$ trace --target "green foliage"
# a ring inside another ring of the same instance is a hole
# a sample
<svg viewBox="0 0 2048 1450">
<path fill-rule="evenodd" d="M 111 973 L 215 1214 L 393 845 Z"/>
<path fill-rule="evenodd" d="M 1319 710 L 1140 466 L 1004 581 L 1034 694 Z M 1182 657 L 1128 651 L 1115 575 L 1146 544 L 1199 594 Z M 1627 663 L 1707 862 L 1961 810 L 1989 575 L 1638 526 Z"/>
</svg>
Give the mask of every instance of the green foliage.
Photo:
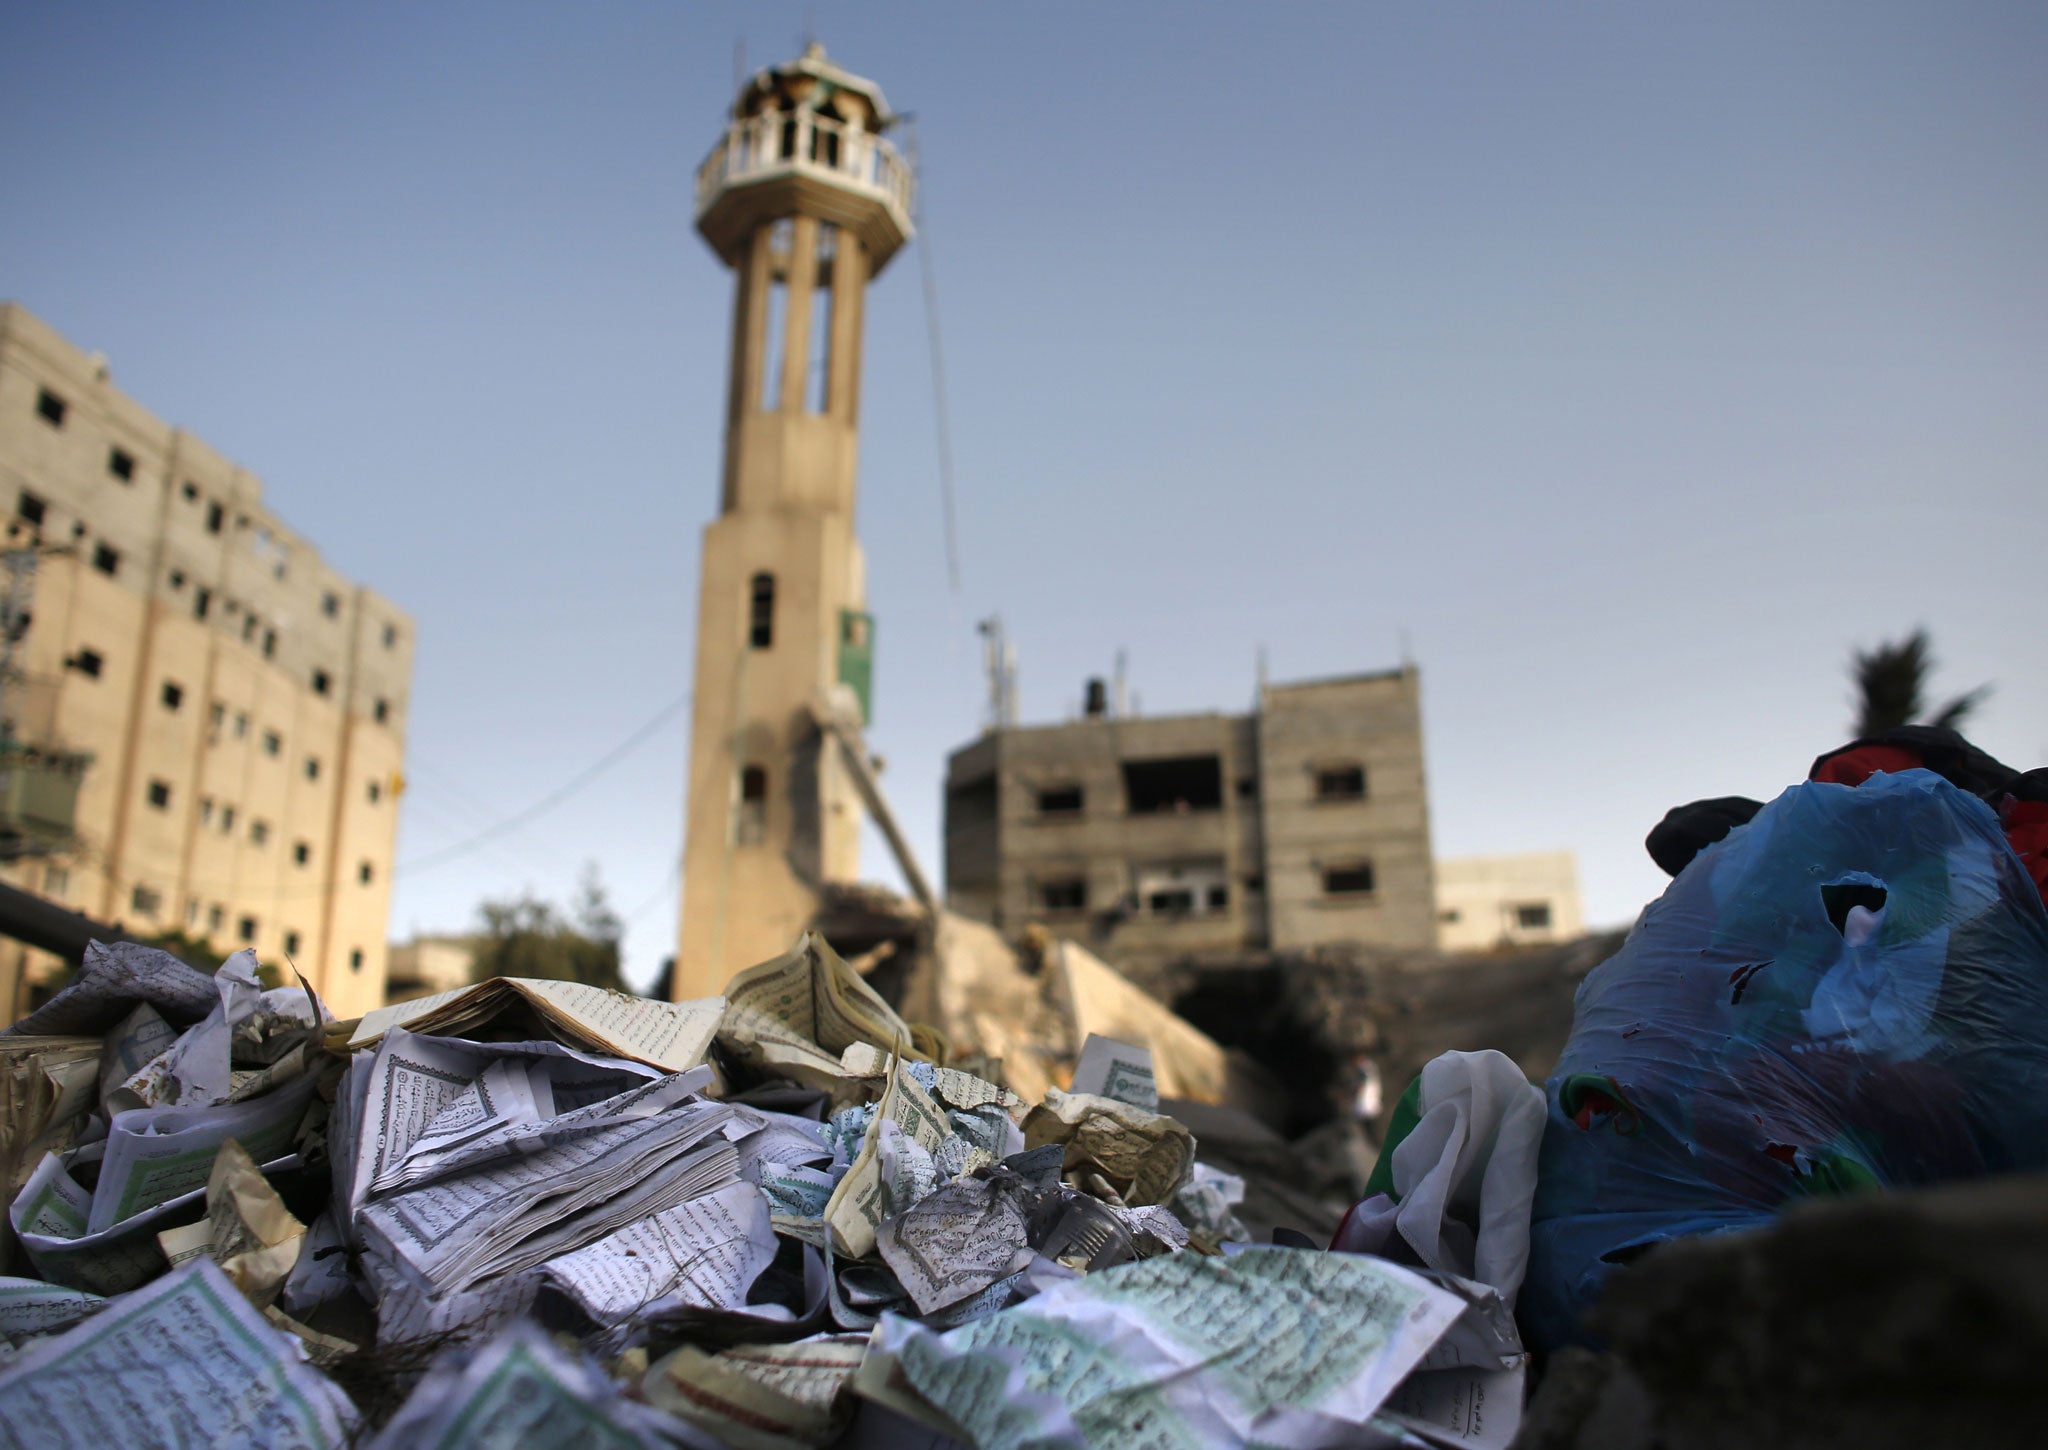
<svg viewBox="0 0 2048 1450">
<path fill-rule="evenodd" d="M 1852 733 L 1857 739 L 1916 722 L 1959 730 L 1991 690 L 1987 684 L 1949 700 L 1929 718 L 1923 719 L 1925 689 L 1936 665 L 1927 631 L 1917 628 L 1900 641 L 1854 652 L 1851 673 L 1857 688 L 1859 714 Z"/>
<path fill-rule="evenodd" d="M 610 907 L 594 866 L 587 868 L 572 909 L 567 914 L 529 892 L 515 898 L 481 903 L 471 980 L 479 982 L 500 975 L 574 981 L 617 990 L 626 990 L 620 972 L 620 940 L 624 925 Z"/>
</svg>

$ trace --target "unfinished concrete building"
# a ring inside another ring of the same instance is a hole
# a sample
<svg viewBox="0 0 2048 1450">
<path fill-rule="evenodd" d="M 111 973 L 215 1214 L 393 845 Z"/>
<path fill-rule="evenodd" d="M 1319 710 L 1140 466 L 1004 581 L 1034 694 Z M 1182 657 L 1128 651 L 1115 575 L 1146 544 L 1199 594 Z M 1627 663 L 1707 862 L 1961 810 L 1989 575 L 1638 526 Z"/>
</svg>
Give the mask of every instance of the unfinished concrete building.
<svg viewBox="0 0 2048 1450">
<path fill-rule="evenodd" d="M 1237 960 L 1248 952 L 1289 952 L 1342 943 L 1426 949 L 1436 941 L 1434 886 L 1420 728 L 1418 674 L 1412 666 L 1391 672 L 1263 687 L 1254 713 L 1131 718 L 1112 715 L 1095 689 L 1087 717 L 1067 725 L 996 728 L 949 757 L 945 805 L 945 893 L 950 908 L 1013 935 L 1033 922 L 1081 940 L 1141 982 L 1155 981 L 1170 963 Z"/>
<path fill-rule="evenodd" d="M 823 693 L 844 685 L 867 715 L 872 622 L 866 613 L 863 560 L 854 532 L 861 341 L 865 288 L 910 236 L 911 173 L 881 134 L 894 120 L 878 87 L 833 65 L 814 44 L 796 61 L 755 75 L 743 86 L 725 131 L 697 173 L 697 227 L 736 279 L 720 514 L 703 533 L 681 920 L 673 991 L 678 1000 L 717 994 L 735 972 L 784 951 L 818 910 L 826 884 L 855 879 L 861 804 L 847 761 L 820 730 L 811 707 Z"/>
</svg>

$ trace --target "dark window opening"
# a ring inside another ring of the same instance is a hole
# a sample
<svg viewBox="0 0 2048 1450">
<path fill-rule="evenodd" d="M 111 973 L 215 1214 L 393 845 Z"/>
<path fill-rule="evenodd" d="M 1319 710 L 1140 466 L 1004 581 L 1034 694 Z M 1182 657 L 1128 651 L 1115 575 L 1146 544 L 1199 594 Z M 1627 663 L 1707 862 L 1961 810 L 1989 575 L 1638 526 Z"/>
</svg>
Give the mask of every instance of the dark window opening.
<svg viewBox="0 0 2048 1450">
<path fill-rule="evenodd" d="M 1041 789 L 1037 795 L 1037 810 L 1044 815 L 1079 814 L 1084 810 L 1084 789 L 1078 785 L 1064 785 Z"/>
<path fill-rule="evenodd" d="M 107 465 L 109 474 L 125 482 L 132 482 L 135 474 L 136 462 L 134 456 L 116 446 L 110 450 Z"/>
<path fill-rule="evenodd" d="M 340 610 L 340 599 L 336 594 L 330 592 L 323 594 L 322 603 L 322 612 L 329 617 L 338 617 Z"/>
<path fill-rule="evenodd" d="M 225 805 L 221 807 L 220 818 L 220 827 L 222 835 L 231 834 L 236 818 L 236 808 L 231 805 Z"/>
<path fill-rule="evenodd" d="M 17 503 L 17 515 L 32 525 L 41 525 L 45 520 L 47 509 L 46 501 L 26 489 L 20 491 Z"/>
<path fill-rule="evenodd" d="M 268 822 L 260 819 L 252 819 L 250 827 L 250 841 L 257 846 L 266 846 L 269 838 L 270 828 Z"/>
<path fill-rule="evenodd" d="M 318 780 L 320 775 L 320 760 L 316 757 L 308 756 L 305 762 L 304 772 L 306 780 L 313 781 Z"/>
<path fill-rule="evenodd" d="M 152 807 L 160 810 L 167 809 L 171 798 L 171 788 L 168 783 L 160 780 L 152 780 L 147 789 L 147 800 Z"/>
<path fill-rule="evenodd" d="M 324 697 L 329 694 L 331 687 L 331 678 L 325 670 L 316 669 L 312 672 L 311 683 L 312 689 L 316 694 Z"/>
<path fill-rule="evenodd" d="M 1347 764 L 1318 768 L 1315 773 L 1315 796 L 1318 801 L 1353 801 L 1365 799 L 1367 793 L 1366 774 L 1363 765 Z"/>
<path fill-rule="evenodd" d="M 205 526 L 208 532 L 216 534 L 221 533 L 225 522 L 225 511 L 223 505 L 216 501 L 209 503 L 205 519 Z"/>
<path fill-rule="evenodd" d="M 51 426 L 61 428 L 64 424 L 69 406 L 67 402 L 47 388 L 39 389 L 36 408 L 38 416 Z"/>
<path fill-rule="evenodd" d="M 1219 911 L 1227 909 L 1228 903 L 1228 894 L 1226 886 L 1219 884 L 1208 887 L 1206 901 L 1207 908 L 1212 911 Z"/>
<path fill-rule="evenodd" d="M 1458 924 L 1462 919 L 1462 912 L 1456 908 L 1449 908 L 1441 911 L 1438 918 L 1441 923 L 1448 924 Z"/>
<path fill-rule="evenodd" d="M 180 492 L 183 499 L 188 502 L 196 502 L 199 496 L 199 491 L 196 484 L 188 480 L 182 484 Z"/>
<path fill-rule="evenodd" d="M 225 918 L 224 907 L 217 903 L 210 906 L 208 912 L 208 925 L 209 931 L 217 932 L 222 928 Z"/>
<path fill-rule="evenodd" d="M 1551 909 L 1548 902 L 1517 905 L 1515 909 L 1517 927 L 1525 929 L 1548 929 L 1551 925 Z"/>
<path fill-rule="evenodd" d="M 71 660 L 72 667 L 82 674 L 92 678 L 97 678 L 101 676 L 104 665 L 103 657 L 96 651 L 89 649 L 82 649 Z"/>
<path fill-rule="evenodd" d="M 1195 894 L 1191 887 L 1174 887 L 1151 892 L 1146 899 L 1147 912 L 1155 915 L 1184 916 L 1192 913 L 1195 905 Z"/>
<path fill-rule="evenodd" d="M 373 805 L 378 804 L 381 799 L 381 782 L 373 780 L 367 783 L 366 794 L 368 802 Z"/>
<path fill-rule="evenodd" d="M 1253 874 L 1245 877 L 1243 883 L 1244 890 L 1249 894 L 1263 894 L 1266 888 L 1265 879 L 1262 874 Z"/>
<path fill-rule="evenodd" d="M 243 642 L 252 642 L 259 627 L 259 619 L 251 612 L 245 618 L 242 633 Z"/>
<path fill-rule="evenodd" d="M 181 707 L 183 696 L 182 686 L 170 681 L 164 681 L 161 691 L 161 699 L 164 709 L 175 712 Z"/>
<path fill-rule="evenodd" d="M 167 581 L 170 589 L 174 591 L 181 589 L 186 582 L 186 577 L 182 571 L 177 569 L 173 569 L 168 572 Z"/>
<path fill-rule="evenodd" d="M 1123 762 L 1122 769 L 1129 814 L 1173 813 L 1220 809 L 1222 798 L 1222 777 L 1219 757 L 1212 755 Z"/>
<path fill-rule="evenodd" d="M 1243 800 L 1257 799 L 1258 793 L 1258 783 L 1256 777 L 1245 777 L 1239 779 L 1236 784 L 1236 791 L 1239 798 Z"/>
<path fill-rule="evenodd" d="M 773 574 L 763 572 L 753 576 L 750 587 L 749 639 L 750 647 L 756 649 L 769 649 L 773 642 L 773 620 L 776 584 Z"/>
<path fill-rule="evenodd" d="M 397 641 L 397 631 L 395 626 L 387 623 L 383 626 L 382 637 L 383 648 L 390 649 L 395 648 Z"/>
<path fill-rule="evenodd" d="M 381 698 L 375 701 L 373 709 L 373 717 L 376 723 L 383 724 L 388 722 L 390 711 L 388 701 Z"/>
<path fill-rule="evenodd" d="M 300 934 L 293 929 L 285 933 L 283 939 L 283 951 L 289 957 L 297 954 L 300 948 Z"/>
<path fill-rule="evenodd" d="M 349 962 L 351 971 L 360 972 L 364 964 L 364 953 L 359 947 L 351 951 Z"/>
<path fill-rule="evenodd" d="M 735 839 L 738 844 L 760 843 L 765 836 L 768 779 L 766 769 L 750 764 L 742 769 L 740 777 L 740 800 L 735 826 Z"/>
<path fill-rule="evenodd" d="M 265 629 L 262 644 L 262 652 L 265 658 L 274 658 L 278 641 L 276 629 Z"/>
<path fill-rule="evenodd" d="M 146 885 L 137 884 L 133 889 L 131 896 L 131 908 L 140 915 L 155 916 L 161 911 L 162 899 L 160 891 Z"/>
<path fill-rule="evenodd" d="M 196 619 L 204 621 L 208 616 L 212 599 L 212 590 L 202 586 L 196 590 L 194 601 L 194 615 Z"/>
<path fill-rule="evenodd" d="M 117 576 L 120 562 L 120 553 L 106 543 L 100 543 L 95 546 L 92 561 L 93 567 L 98 571 L 110 577 Z"/>
<path fill-rule="evenodd" d="M 358 874 L 359 883 L 365 885 L 371 884 L 374 878 L 374 868 L 368 860 L 359 863 Z"/>
<path fill-rule="evenodd" d="M 1042 909 L 1049 913 L 1085 911 L 1087 905 L 1087 885 L 1085 879 L 1073 878 L 1045 882 L 1040 885 L 1040 898 Z"/>
<path fill-rule="evenodd" d="M 1331 895 L 1351 895 L 1370 894 L 1374 889 L 1374 871 L 1370 862 L 1356 862 L 1326 867 L 1322 871 L 1324 893 Z"/>
<path fill-rule="evenodd" d="M 310 862 L 311 849 L 309 843 L 303 841 L 295 842 L 293 850 L 294 863 L 299 866 L 306 866 Z"/>
<path fill-rule="evenodd" d="M 238 939 L 244 942 L 254 942 L 257 932 L 257 919 L 251 916 L 244 916 L 239 919 L 237 926 L 237 933 Z"/>
<path fill-rule="evenodd" d="M 281 754 L 282 739 L 280 734 L 275 731 L 265 731 L 263 737 L 264 754 L 275 757 Z"/>
</svg>

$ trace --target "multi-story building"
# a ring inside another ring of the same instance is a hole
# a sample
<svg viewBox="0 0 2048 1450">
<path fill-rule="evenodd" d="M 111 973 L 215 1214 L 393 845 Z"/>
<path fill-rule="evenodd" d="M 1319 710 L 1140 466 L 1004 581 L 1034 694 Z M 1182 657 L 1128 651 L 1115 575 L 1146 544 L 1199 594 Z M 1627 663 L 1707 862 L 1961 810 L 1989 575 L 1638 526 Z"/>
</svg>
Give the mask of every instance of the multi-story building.
<svg viewBox="0 0 2048 1450">
<path fill-rule="evenodd" d="M 1569 850 L 1440 860 L 1437 864 L 1437 895 L 1440 948 L 1447 952 L 1483 951 L 1567 941 L 1582 934 L 1583 926 L 1575 859 Z"/>
<path fill-rule="evenodd" d="M 1130 718 L 1112 714 L 1094 687 L 1088 717 L 1066 725 L 996 728 L 949 757 L 945 810 L 946 899 L 951 909 L 1012 933 L 1035 921 L 1088 939 L 1115 964 L 1143 980 L 1164 964 L 1341 943 L 1427 948 L 1436 942 L 1435 904 L 1420 729 L 1418 674 L 1408 666 L 1398 671 L 1262 688 L 1254 713 Z"/>
<path fill-rule="evenodd" d="M 0 877 L 141 936 L 180 931 L 224 952 L 251 945 L 266 962 L 292 961 L 340 1016 L 380 1003 L 414 633 L 411 620 L 386 599 L 343 578 L 262 504 L 260 482 L 191 434 L 164 424 L 111 384 L 105 363 L 75 347 L 17 305 L 0 305 L 0 516 L 10 516 L 11 645 L 0 687 L 0 714 L 11 750 L 53 758 L 87 756 L 69 834 L 25 855 L 22 831 Z M 33 966 L 26 950 L 0 945 L 0 991 Z"/>
</svg>

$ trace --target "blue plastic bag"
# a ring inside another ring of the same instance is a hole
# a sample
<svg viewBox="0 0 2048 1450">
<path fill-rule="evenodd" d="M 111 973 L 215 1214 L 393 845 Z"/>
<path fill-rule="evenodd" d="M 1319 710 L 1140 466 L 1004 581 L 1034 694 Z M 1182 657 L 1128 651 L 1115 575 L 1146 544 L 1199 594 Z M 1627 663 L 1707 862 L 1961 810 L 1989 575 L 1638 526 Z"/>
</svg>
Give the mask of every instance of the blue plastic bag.
<svg viewBox="0 0 2048 1450">
<path fill-rule="evenodd" d="M 1798 1198 L 2048 1167 L 2048 911 L 1987 805 L 1924 769 L 1876 775 L 1860 786 L 1801 783 L 1695 859 L 1647 911 L 1619 953 L 1588 976 L 1578 991 L 1573 1032 L 1550 1082 L 1522 1318 L 1530 1343 L 1542 1348 L 1592 1340 L 1581 1319 L 1609 1273 L 1649 1246 L 1674 1237 L 1759 1226 Z"/>
</svg>

